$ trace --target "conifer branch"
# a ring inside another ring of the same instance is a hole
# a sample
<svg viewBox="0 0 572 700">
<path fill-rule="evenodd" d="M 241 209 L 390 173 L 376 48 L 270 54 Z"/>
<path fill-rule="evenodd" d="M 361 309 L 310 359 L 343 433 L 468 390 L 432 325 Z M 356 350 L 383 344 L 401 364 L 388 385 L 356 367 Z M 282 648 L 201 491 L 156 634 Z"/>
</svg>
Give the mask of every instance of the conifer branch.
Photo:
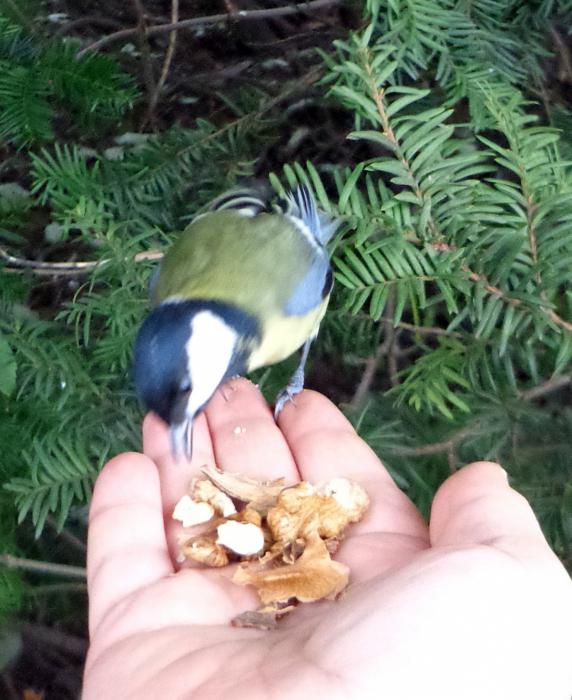
<svg viewBox="0 0 572 700">
<path fill-rule="evenodd" d="M 415 194 L 422 204 L 425 200 L 425 195 L 420 186 L 413 172 L 410 164 L 404 154 L 398 139 L 391 125 L 385 104 L 385 90 L 378 87 L 373 68 L 367 57 L 364 61 L 364 67 L 368 77 L 368 86 L 376 107 L 383 129 L 383 134 L 393 145 L 395 154 L 403 166 L 413 184 L 412 189 Z M 431 216 L 429 216 L 428 227 L 436 239 L 440 237 L 435 222 Z"/>
<path fill-rule="evenodd" d="M 484 275 L 478 273 L 470 269 L 467 265 L 463 265 L 462 270 L 468 274 L 470 280 L 482 284 L 485 290 L 510 305 L 517 307 L 521 306 L 525 308 L 522 300 L 511 296 L 498 287 L 491 284 Z M 568 331 L 572 331 L 572 322 L 568 321 L 560 316 L 552 309 L 541 306 L 541 312 L 549 318 L 552 322 Z M 445 243 L 437 243 L 432 246 L 437 250 L 454 252 L 455 248 Z"/>
<path fill-rule="evenodd" d="M 485 276 L 470 270 L 467 266 L 463 266 L 463 270 L 468 273 L 470 279 L 475 282 L 482 283 L 485 290 L 491 294 L 497 297 L 506 303 L 518 307 L 522 306 L 525 308 L 522 300 L 517 298 L 512 297 L 499 288 L 489 283 Z M 541 305 L 539 310 L 554 323 L 567 331 L 572 332 L 572 322 L 568 321 L 560 316 L 552 309 Z"/>
</svg>

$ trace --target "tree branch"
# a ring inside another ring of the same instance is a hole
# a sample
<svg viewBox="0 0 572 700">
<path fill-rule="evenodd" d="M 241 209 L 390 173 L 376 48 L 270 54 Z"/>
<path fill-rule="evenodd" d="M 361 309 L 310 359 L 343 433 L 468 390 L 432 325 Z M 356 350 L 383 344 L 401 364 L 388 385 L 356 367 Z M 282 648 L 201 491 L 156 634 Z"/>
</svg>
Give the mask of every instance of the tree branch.
<svg viewBox="0 0 572 700">
<path fill-rule="evenodd" d="M 84 274 L 96 268 L 105 266 L 113 261 L 108 258 L 95 261 L 45 262 L 31 260 L 14 256 L 8 253 L 5 248 L 0 246 L 0 255 L 9 265 L 2 269 L 13 272 L 25 269 L 39 276 L 66 275 L 73 275 Z M 162 251 L 154 250 L 139 252 L 133 257 L 133 261 L 137 263 L 148 260 L 158 260 L 162 258 L 164 254 Z"/>
<path fill-rule="evenodd" d="M 0 565 L 4 565 L 9 569 L 17 569 L 39 573 L 81 579 L 86 580 L 86 568 L 73 566 L 20 558 L 14 556 L 9 554 L 4 554 L 0 556 Z"/>
<path fill-rule="evenodd" d="M 226 13 L 200 17 L 147 27 L 147 37 L 175 30 L 188 29 L 198 26 L 221 23 L 230 20 L 242 21 L 266 19 L 304 13 L 339 4 L 342 0 L 310 0 L 309 2 L 273 8 L 256 10 L 242 10 L 233 15 Z M 119 40 L 129 38 L 137 34 L 138 27 L 118 31 L 94 42 L 78 52 L 77 57 L 79 58 L 87 53 L 99 50 L 104 46 Z"/>
</svg>

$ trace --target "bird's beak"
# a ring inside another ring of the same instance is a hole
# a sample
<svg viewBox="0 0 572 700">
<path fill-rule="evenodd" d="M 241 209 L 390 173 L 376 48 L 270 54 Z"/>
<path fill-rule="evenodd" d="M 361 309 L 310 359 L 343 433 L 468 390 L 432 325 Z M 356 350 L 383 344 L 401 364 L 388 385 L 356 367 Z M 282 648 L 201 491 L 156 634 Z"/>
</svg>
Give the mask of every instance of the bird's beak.
<svg viewBox="0 0 572 700">
<path fill-rule="evenodd" d="M 176 461 L 185 460 L 190 461 L 192 456 L 192 440 L 193 416 L 186 416 L 183 421 L 179 423 L 171 424 L 170 430 L 171 438 L 171 446 L 173 457 Z"/>
</svg>

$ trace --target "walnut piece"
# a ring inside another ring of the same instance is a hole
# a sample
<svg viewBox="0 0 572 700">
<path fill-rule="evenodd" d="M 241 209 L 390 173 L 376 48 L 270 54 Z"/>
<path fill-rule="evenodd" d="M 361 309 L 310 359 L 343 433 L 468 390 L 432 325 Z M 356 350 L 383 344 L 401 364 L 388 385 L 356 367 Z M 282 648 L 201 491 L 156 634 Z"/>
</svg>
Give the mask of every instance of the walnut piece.
<svg viewBox="0 0 572 700">
<path fill-rule="evenodd" d="M 211 505 L 216 513 L 225 517 L 235 514 L 237 510 L 231 498 L 225 493 L 218 488 L 206 476 L 193 480 L 191 487 L 191 493 L 193 501 L 207 503 Z"/>
<path fill-rule="evenodd" d="M 210 567 L 221 567 L 226 566 L 229 562 L 229 557 L 226 549 L 222 546 L 216 543 L 213 537 L 202 535 L 191 538 L 182 544 L 181 548 L 181 552 L 186 558 L 196 562 L 204 564 Z"/>
<path fill-rule="evenodd" d="M 265 541 L 263 530 L 257 525 L 252 523 L 229 520 L 217 526 L 217 536 L 216 543 L 223 546 L 241 556 L 250 556 L 260 553 L 264 547 Z"/>
<path fill-rule="evenodd" d="M 293 598 L 301 602 L 311 602 L 324 598 L 334 599 L 347 586 L 350 569 L 342 563 L 332 560 L 324 542 L 316 533 L 309 540 L 303 553 L 293 564 L 262 570 L 244 564 L 237 568 L 232 580 L 239 585 L 254 585 L 262 603 L 267 605 L 271 603 L 284 603 Z"/>
<path fill-rule="evenodd" d="M 208 503 L 201 502 L 197 502 L 188 495 L 184 495 L 177 503 L 172 514 L 172 518 L 181 522 L 184 527 L 190 527 L 207 522 L 213 518 L 215 513 L 213 506 Z"/>
<path fill-rule="evenodd" d="M 254 509 L 265 514 L 269 507 L 274 505 L 279 494 L 284 488 L 284 478 L 272 481 L 262 481 L 253 479 L 240 474 L 220 471 L 214 467 L 206 466 L 201 470 L 218 488 L 233 499 L 249 504 Z"/>
<path fill-rule="evenodd" d="M 275 541 L 290 543 L 299 538 L 307 538 L 315 532 L 325 539 L 340 538 L 349 523 L 359 521 L 370 503 L 364 490 L 358 485 L 346 479 L 335 479 L 323 486 L 320 491 L 307 482 L 301 482 L 295 486 L 284 490 L 280 493 L 275 507 L 268 511 L 267 522 Z"/>
</svg>

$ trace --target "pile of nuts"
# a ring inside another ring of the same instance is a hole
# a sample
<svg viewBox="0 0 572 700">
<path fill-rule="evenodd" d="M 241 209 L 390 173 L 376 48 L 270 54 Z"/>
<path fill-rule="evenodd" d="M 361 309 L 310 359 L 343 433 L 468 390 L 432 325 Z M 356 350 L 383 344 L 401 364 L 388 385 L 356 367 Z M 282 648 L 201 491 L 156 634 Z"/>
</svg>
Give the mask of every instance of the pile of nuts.
<svg viewBox="0 0 572 700">
<path fill-rule="evenodd" d="M 233 562 L 239 562 L 232 579 L 235 584 L 255 586 L 262 606 L 259 610 L 242 613 L 231 622 L 235 625 L 268 629 L 274 627 L 278 618 L 293 609 L 294 604 L 336 598 L 347 585 L 349 574 L 348 566 L 332 559 L 348 525 L 360 521 L 369 506 L 369 497 L 361 486 L 345 478 L 334 478 L 323 484 L 314 485 L 304 481 L 288 488 L 282 481 L 260 481 L 205 466 L 202 476 L 192 481 L 189 494 L 184 496 L 175 507 L 173 517 L 186 528 L 204 525 L 199 533 L 181 540 L 181 561 L 190 560 L 211 567 L 222 567 Z"/>
</svg>

